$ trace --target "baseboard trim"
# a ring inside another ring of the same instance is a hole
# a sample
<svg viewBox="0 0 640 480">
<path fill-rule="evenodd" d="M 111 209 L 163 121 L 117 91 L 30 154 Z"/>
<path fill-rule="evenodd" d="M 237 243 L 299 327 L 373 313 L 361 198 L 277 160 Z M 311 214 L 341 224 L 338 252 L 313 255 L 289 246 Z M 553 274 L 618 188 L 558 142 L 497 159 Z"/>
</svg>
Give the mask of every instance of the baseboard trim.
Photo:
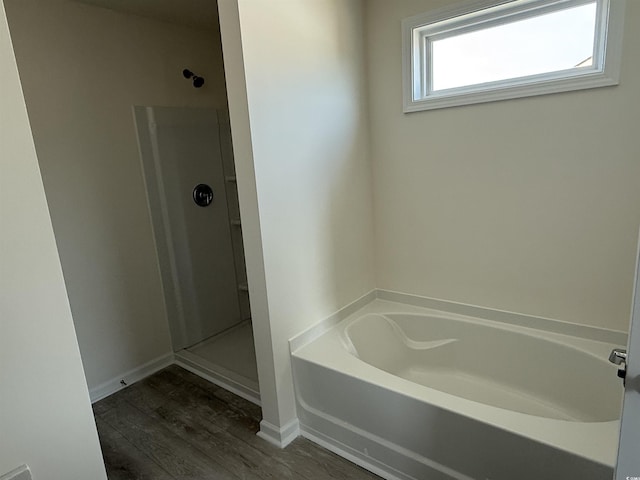
<svg viewBox="0 0 640 480">
<path fill-rule="evenodd" d="M 233 372 L 229 371 L 211 363 L 185 350 L 175 353 L 175 364 L 204 379 L 229 391 L 261 407 L 260 395 L 258 385 L 251 382 L 252 386 L 244 385 L 239 374 L 234 378 Z M 249 384 L 249 379 L 244 383 Z"/>
<path fill-rule="evenodd" d="M 300 435 L 300 428 L 298 419 L 294 418 L 282 427 L 280 428 L 264 420 L 260 421 L 260 430 L 257 434 L 257 436 L 274 445 L 280 448 L 284 448 L 288 445 Z"/>
<path fill-rule="evenodd" d="M 112 379 L 97 386 L 89 390 L 91 403 L 94 403 L 124 388 L 129 385 L 141 380 L 173 364 L 174 362 L 174 353 L 169 353 L 156 358 L 138 367 L 117 376 Z"/>
<path fill-rule="evenodd" d="M 347 305 L 328 317 L 322 320 L 300 333 L 293 337 L 289 340 L 290 352 L 293 353 L 300 348 L 316 339 L 348 316 L 362 308 L 369 303 L 377 298 L 377 291 L 374 289 Z"/>
</svg>

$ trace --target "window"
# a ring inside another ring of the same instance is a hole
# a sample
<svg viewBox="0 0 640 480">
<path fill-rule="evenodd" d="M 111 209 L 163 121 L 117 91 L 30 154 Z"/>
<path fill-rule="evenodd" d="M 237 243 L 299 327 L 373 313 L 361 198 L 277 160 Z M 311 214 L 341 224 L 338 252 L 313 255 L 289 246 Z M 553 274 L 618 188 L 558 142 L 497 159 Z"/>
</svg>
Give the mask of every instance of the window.
<svg viewBox="0 0 640 480">
<path fill-rule="evenodd" d="M 404 111 L 409 112 L 618 84 L 624 0 L 475 0 L 464 5 L 408 18 L 403 22 L 404 76 Z"/>
</svg>

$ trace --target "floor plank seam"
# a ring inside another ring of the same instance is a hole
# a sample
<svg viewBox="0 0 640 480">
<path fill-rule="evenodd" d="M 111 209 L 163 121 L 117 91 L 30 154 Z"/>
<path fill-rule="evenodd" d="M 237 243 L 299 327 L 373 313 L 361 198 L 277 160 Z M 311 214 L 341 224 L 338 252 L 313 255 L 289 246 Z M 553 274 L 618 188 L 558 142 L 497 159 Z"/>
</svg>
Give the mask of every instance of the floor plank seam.
<svg viewBox="0 0 640 480">
<path fill-rule="evenodd" d="M 161 424 L 161 428 L 169 435 L 177 438 L 189 445 L 204 456 L 210 459 L 218 467 L 233 476 L 233 472 L 232 472 L 222 465 L 215 459 L 210 456 L 207 452 L 203 451 L 199 445 L 195 445 L 174 432 L 166 426 L 162 425 Z M 154 420 L 157 420 L 149 415 L 143 411 L 136 405 L 128 400 L 124 401 L 135 409 L 142 415 L 144 415 Z"/>
<path fill-rule="evenodd" d="M 179 367 L 173 365 L 93 405 L 104 454 L 111 480 L 345 480 L 359 480 L 380 478 L 333 453 L 301 437 L 282 450 L 271 445 L 256 436 L 261 418 L 259 407 L 216 386 Z"/>
</svg>

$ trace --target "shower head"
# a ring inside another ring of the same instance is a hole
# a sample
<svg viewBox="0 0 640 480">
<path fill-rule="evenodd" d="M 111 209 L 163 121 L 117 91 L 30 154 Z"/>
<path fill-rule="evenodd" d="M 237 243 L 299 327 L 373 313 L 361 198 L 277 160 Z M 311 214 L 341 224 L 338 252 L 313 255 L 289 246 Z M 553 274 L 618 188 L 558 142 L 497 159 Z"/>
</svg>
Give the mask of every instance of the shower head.
<svg viewBox="0 0 640 480">
<path fill-rule="evenodd" d="M 195 88 L 199 88 L 203 86 L 205 81 L 203 77 L 195 76 L 193 78 L 193 84 Z"/>
<path fill-rule="evenodd" d="M 203 86 L 205 82 L 204 78 L 199 76 L 198 76 L 188 69 L 184 69 L 182 73 L 183 73 L 183 76 L 187 79 L 193 79 L 193 85 L 195 88 L 199 88 Z"/>
</svg>

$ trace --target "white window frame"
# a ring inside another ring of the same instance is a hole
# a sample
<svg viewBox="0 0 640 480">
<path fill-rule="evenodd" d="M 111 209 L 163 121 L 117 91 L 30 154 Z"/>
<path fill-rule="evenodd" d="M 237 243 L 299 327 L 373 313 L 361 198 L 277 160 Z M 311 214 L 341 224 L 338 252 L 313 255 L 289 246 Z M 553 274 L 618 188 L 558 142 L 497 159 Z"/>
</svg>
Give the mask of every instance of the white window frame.
<svg viewBox="0 0 640 480">
<path fill-rule="evenodd" d="M 552 72 L 435 91 L 431 91 L 429 85 L 430 78 L 428 49 L 432 40 L 508 23 L 592 2 L 594 0 L 469 0 L 460 4 L 407 18 L 402 23 L 403 49 L 403 93 L 404 113 L 524 97 L 615 85 L 619 84 L 619 77 L 625 4 L 626 0 L 597 0 L 596 26 L 593 65 L 589 67 Z"/>
</svg>

